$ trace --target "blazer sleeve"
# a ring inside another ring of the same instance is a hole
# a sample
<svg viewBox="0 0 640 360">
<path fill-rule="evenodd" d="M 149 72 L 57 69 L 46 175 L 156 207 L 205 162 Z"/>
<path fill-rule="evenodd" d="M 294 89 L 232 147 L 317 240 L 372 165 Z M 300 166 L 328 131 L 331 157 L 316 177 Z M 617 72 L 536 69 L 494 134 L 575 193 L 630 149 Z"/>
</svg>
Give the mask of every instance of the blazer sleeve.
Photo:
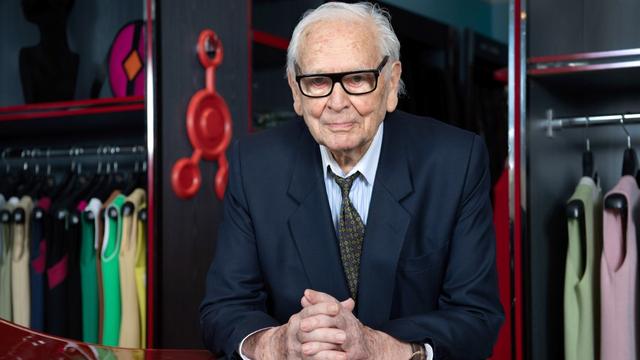
<svg viewBox="0 0 640 360">
<path fill-rule="evenodd" d="M 490 180 L 487 150 L 480 137 L 475 135 L 468 160 L 462 194 L 458 207 L 457 218 L 449 246 L 449 254 L 440 295 L 438 299 L 438 310 L 391 320 L 383 324 L 379 329 L 398 339 L 409 342 L 423 342 L 431 344 L 434 349 L 434 360 L 453 359 L 484 359 L 490 356 L 501 325 L 504 320 L 504 313 L 499 300 L 495 259 L 495 237 L 490 196 Z"/>
<path fill-rule="evenodd" d="M 256 330 L 280 325 L 276 320 L 267 314 L 266 301 L 267 296 L 258 262 L 253 225 L 243 187 L 240 158 L 240 147 L 236 141 L 230 153 L 230 167 L 228 187 L 224 198 L 223 209 L 223 220 L 220 226 L 214 259 L 207 275 L 205 296 L 200 308 L 200 321 L 204 344 L 211 351 L 218 354 L 222 352 L 229 356 L 235 353 L 243 338 Z"/>
</svg>

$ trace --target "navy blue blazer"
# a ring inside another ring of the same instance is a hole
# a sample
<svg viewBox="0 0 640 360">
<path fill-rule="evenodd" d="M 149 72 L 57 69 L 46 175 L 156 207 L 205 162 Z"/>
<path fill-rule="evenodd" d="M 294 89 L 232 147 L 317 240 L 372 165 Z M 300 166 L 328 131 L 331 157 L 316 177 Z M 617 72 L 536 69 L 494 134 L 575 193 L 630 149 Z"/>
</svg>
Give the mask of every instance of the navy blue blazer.
<svg viewBox="0 0 640 360">
<path fill-rule="evenodd" d="M 386 116 L 380 157 L 370 205 L 362 252 L 356 315 L 363 324 L 386 333 L 402 341 L 430 343 L 435 350 L 435 359 L 481 359 L 490 355 L 504 316 L 499 300 L 495 264 L 495 240 L 490 199 L 490 180 L 487 151 L 481 137 L 437 121 L 396 111 Z M 220 227 L 215 256 L 207 276 L 206 293 L 200 309 L 204 343 L 212 352 L 233 354 L 244 337 L 257 329 L 281 325 L 301 309 L 300 299 L 307 288 L 325 292 L 342 301 L 350 297 L 341 262 L 337 237 L 332 221 L 324 183 L 320 150 L 301 118 L 276 129 L 254 135 L 235 143 L 231 152 L 229 182 L 224 201 L 224 218 Z"/>
</svg>

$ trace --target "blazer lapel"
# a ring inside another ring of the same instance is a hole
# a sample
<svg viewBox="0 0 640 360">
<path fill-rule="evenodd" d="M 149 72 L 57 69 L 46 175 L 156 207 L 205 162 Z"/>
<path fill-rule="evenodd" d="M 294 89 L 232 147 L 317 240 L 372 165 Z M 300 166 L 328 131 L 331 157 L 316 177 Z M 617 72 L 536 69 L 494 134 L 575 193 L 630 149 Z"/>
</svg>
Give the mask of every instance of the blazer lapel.
<svg viewBox="0 0 640 360">
<path fill-rule="evenodd" d="M 301 138 L 298 156 L 293 171 L 288 193 L 299 205 L 289 219 L 289 227 L 297 248 L 312 289 L 330 294 L 341 301 L 349 297 L 345 278 L 340 257 L 338 242 L 331 216 L 323 178 L 322 162 L 317 144 L 305 127 Z"/>
<path fill-rule="evenodd" d="M 396 127 L 393 121 L 385 120 L 385 124 L 382 147 L 367 220 L 360 267 L 357 314 L 362 323 L 370 326 L 374 326 L 388 320 L 390 312 L 395 285 L 397 263 L 403 245 L 410 220 L 410 216 L 399 201 L 413 191 L 410 174 L 407 154 Z"/>
</svg>

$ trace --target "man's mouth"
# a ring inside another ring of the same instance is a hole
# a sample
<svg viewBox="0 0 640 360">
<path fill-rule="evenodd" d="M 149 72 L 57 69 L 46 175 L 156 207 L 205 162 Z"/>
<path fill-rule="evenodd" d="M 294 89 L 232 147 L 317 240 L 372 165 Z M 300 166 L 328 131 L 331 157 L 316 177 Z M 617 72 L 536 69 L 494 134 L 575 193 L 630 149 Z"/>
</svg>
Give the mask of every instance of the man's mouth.
<svg viewBox="0 0 640 360">
<path fill-rule="evenodd" d="M 353 127 L 355 123 L 353 122 L 335 122 L 331 123 L 327 123 L 326 125 L 330 130 L 335 131 L 344 131 L 349 130 Z"/>
</svg>

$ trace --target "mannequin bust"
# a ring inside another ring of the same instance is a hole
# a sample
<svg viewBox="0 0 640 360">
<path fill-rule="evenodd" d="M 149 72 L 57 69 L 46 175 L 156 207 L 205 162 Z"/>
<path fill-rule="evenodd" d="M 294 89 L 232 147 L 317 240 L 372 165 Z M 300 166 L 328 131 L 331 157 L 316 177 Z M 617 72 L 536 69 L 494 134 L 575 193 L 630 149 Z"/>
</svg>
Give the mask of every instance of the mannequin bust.
<svg viewBox="0 0 640 360">
<path fill-rule="evenodd" d="M 79 56 L 69 48 L 66 33 L 67 20 L 75 0 L 22 0 L 22 8 L 25 16 L 28 21 L 37 25 L 40 32 L 40 42 L 36 46 L 21 48 L 19 56 L 20 73 L 25 103 L 45 102 L 71 100 L 74 98 L 79 62 Z"/>
</svg>

